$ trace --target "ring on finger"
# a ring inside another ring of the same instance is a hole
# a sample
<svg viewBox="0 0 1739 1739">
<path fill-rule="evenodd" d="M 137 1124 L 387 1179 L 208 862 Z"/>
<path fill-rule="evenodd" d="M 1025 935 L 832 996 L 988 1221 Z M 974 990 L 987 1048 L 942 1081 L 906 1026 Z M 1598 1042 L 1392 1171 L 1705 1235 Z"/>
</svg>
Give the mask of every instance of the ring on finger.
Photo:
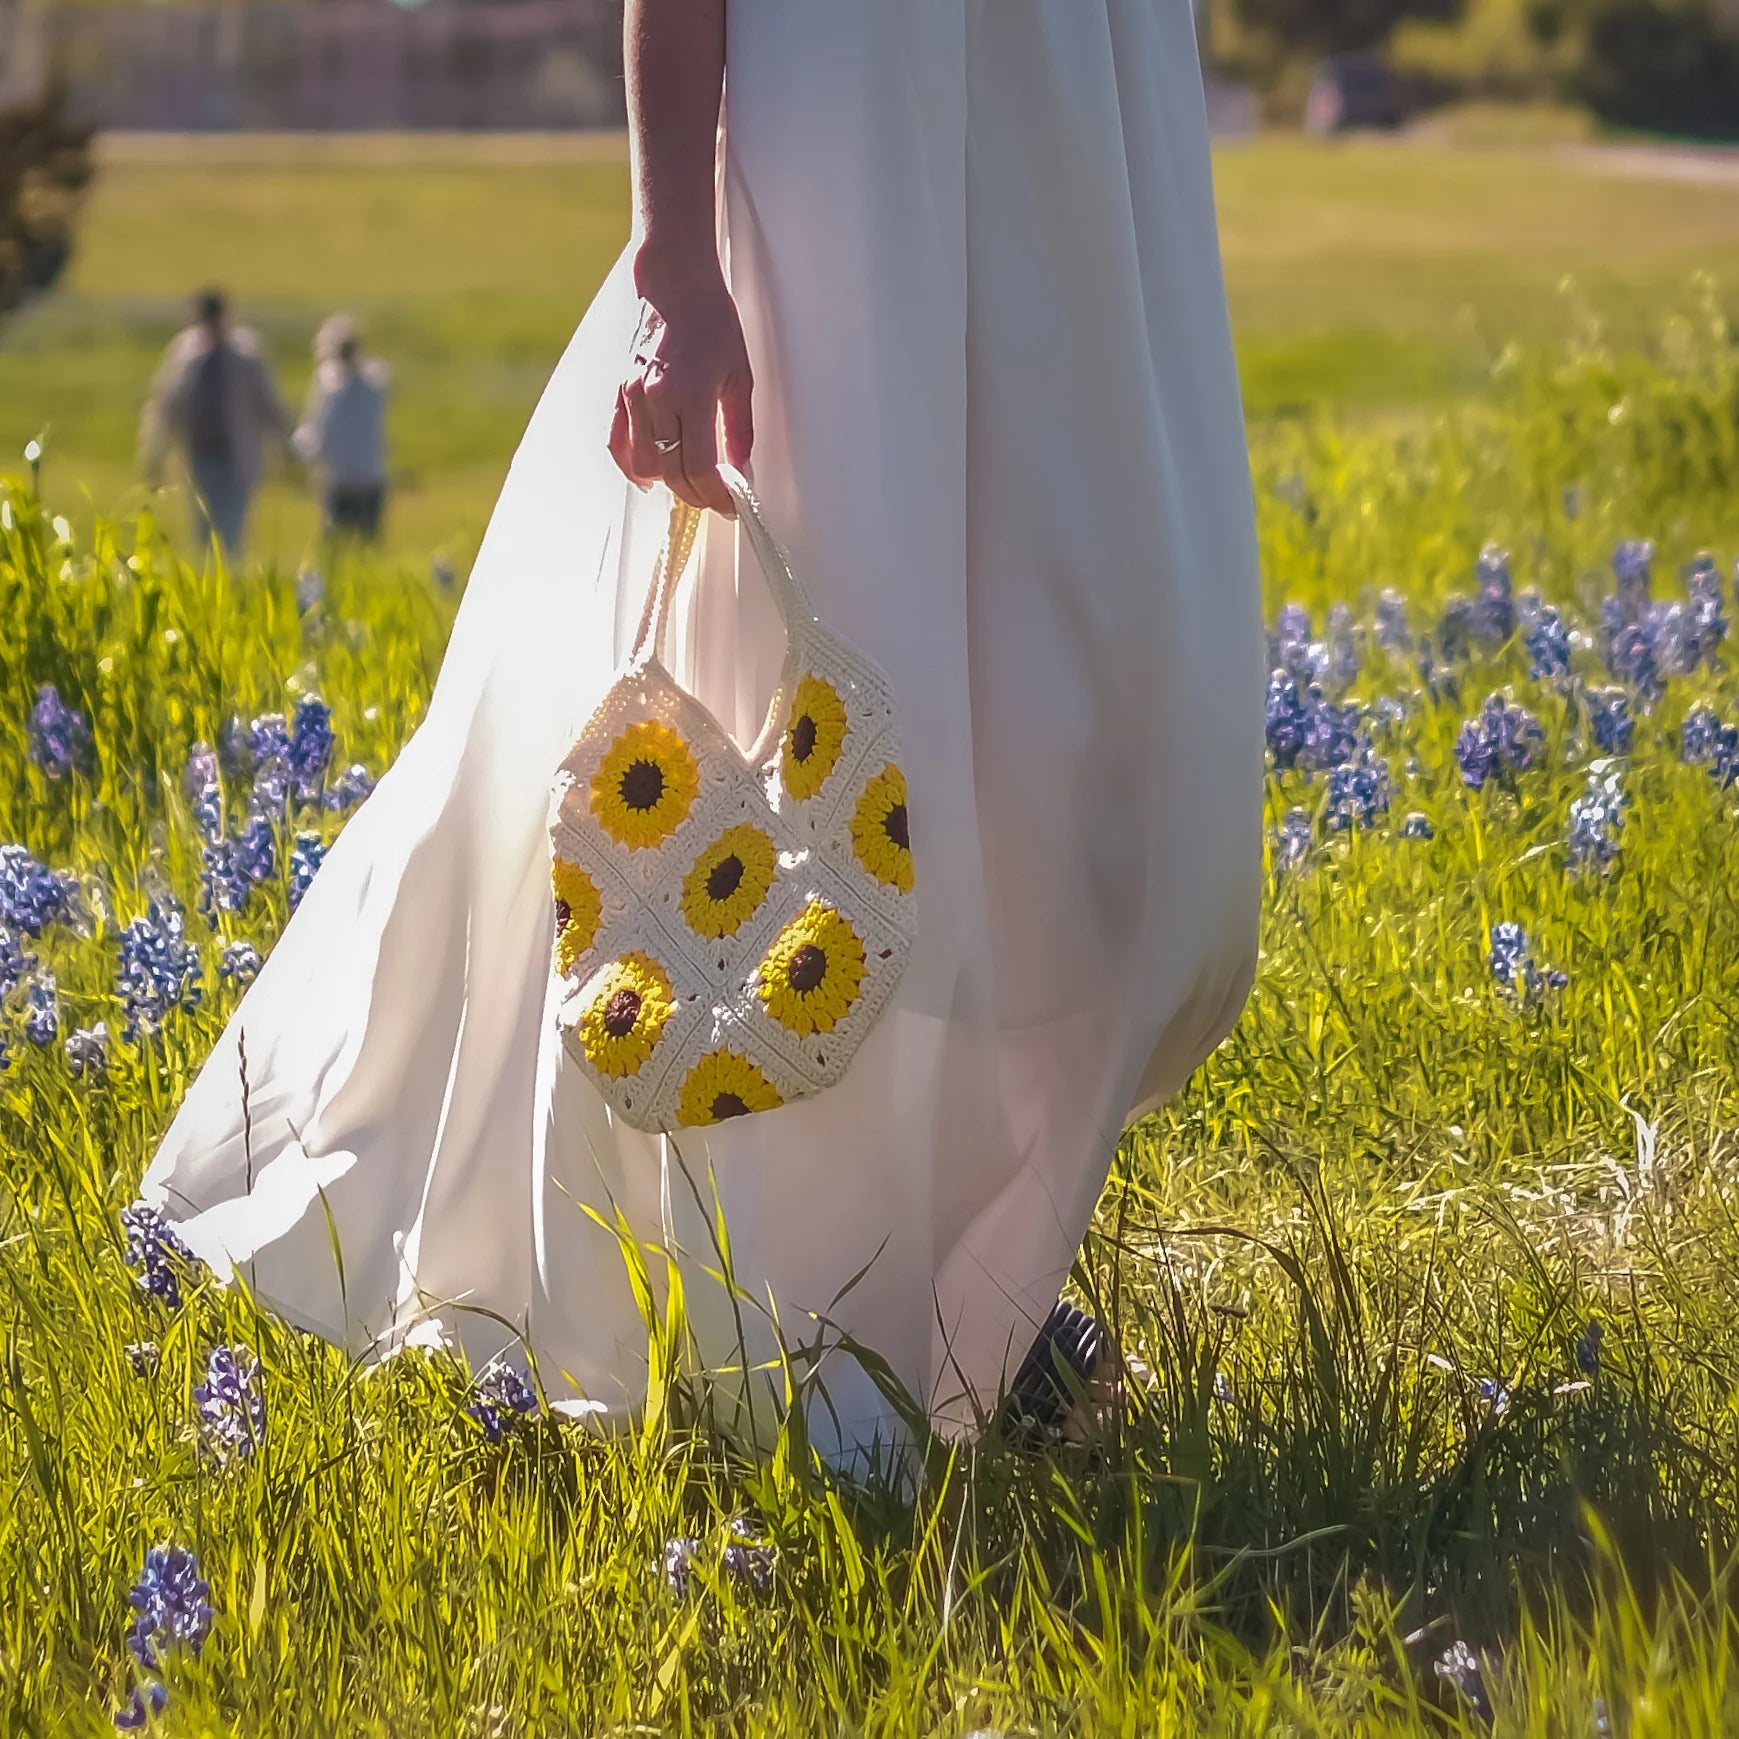
<svg viewBox="0 0 1739 1739">
<path fill-rule="evenodd" d="M 655 438 L 653 444 L 656 450 L 663 455 L 676 451 L 682 445 L 680 435 L 661 439 Z"/>
</svg>

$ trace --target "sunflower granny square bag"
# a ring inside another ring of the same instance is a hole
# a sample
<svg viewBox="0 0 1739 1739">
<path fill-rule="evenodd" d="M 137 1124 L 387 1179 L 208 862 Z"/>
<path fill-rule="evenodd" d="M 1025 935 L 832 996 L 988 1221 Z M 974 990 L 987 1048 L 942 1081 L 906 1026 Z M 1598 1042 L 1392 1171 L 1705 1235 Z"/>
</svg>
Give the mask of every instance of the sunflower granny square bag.
<svg viewBox="0 0 1739 1739">
<path fill-rule="evenodd" d="M 788 634 L 784 670 L 759 739 L 745 755 L 707 708 L 678 684 L 662 659 L 673 595 L 695 539 L 700 513 L 678 502 L 630 659 L 560 765 L 553 785 L 550 822 L 555 923 L 556 1018 L 567 1052 L 628 1124 L 650 1132 L 708 1125 L 808 1096 L 839 1080 L 900 979 L 914 941 L 913 867 L 892 687 L 882 670 L 818 620 L 744 478 L 723 466 L 744 539 L 764 573 Z"/>
</svg>

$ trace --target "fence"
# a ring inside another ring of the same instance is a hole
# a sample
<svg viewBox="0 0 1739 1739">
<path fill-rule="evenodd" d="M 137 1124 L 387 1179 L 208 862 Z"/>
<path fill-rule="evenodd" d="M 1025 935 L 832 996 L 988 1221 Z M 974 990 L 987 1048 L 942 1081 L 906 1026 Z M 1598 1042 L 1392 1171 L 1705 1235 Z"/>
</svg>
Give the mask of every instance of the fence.
<svg viewBox="0 0 1739 1739">
<path fill-rule="evenodd" d="M 499 0 L 493 5 L 463 5 L 441 0 L 410 10 L 379 0 L 259 0 L 246 5 L 30 8 L 0 0 L 0 100 L 38 84 L 51 73 L 65 80 L 77 118 L 103 128 L 145 130 L 567 129 L 619 126 L 624 118 L 619 0 Z"/>
</svg>

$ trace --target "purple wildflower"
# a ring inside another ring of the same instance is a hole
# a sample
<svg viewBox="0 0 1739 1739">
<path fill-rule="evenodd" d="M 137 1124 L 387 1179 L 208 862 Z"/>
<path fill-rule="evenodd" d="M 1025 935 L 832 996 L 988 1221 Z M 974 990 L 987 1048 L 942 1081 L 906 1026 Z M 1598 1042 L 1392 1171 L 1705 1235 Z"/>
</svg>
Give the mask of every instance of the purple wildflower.
<svg viewBox="0 0 1739 1739">
<path fill-rule="evenodd" d="M 49 923 L 68 914 L 76 886 L 69 872 L 51 872 L 20 844 L 0 844 L 0 924 L 30 936 L 38 936 Z"/>
<path fill-rule="evenodd" d="M 1481 1660 L 1465 1641 L 1457 1640 L 1433 1664 L 1433 1672 L 1436 1677 L 1453 1688 L 1467 1703 L 1479 1719 L 1489 1724 L 1493 1718 L 1493 1711 L 1485 1684 Z"/>
<path fill-rule="evenodd" d="M 324 784 L 334 745 L 329 706 L 317 698 L 308 697 L 298 703 L 294 717 L 289 750 L 289 762 L 297 796 L 301 801 L 316 801 Z"/>
<path fill-rule="evenodd" d="M 1413 641 L 1409 625 L 1406 599 L 1398 591 L 1387 587 L 1378 598 L 1375 614 L 1374 635 L 1379 646 L 1393 657 L 1403 660 L 1412 647 Z"/>
<path fill-rule="evenodd" d="M 1649 599 L 1652 582 L 1653 543 L 1647 540 L 1624 540 L 1617 545 L 1611 558 L 1611 564 L 1618 588 L 1618 595 L 1632 620 L 1639 614 Z"/>
<path fill-rule="evenodd" d="M 1398 830 L 1401 837 L 1410 840 L 1429 841 L 1435 838 L 1435 828 L 1428 816 L 1424 812 L 1412 811 L 1404 817 Z"/>
<path fill-rule="evenodd" d="M 8 996 L 36 965 L 36 958 L 22 949 L 9 929 L 0 925 L 0 998 Z"/>
<path fill-rule="evenodd" d="M 375 780 L 367 767 L 360 763 L 353 763 L 345 769 L 325 793 L 325 807 L 334 812 L 347 811 L 367 798 L 374 788 Z"/>
<path fill-rule="evenodd" d="M 1611 628 L 1606 645 L 1606 662 L 1608 670 L 1615 679 L 1633 688 L 1645 709 L 1660 701 L 1665 691 L 1658 657 L 1657 622 L 1652 618 L 1619 623 Z"/>
<path fill-rule="evenodd" d="M 1617 774 L 1591 775 L 1585 793 L 1570 804 L 1568 834 L 1568 867 L 1573 872 L 1585 869 L 1606 870 L 1617 856 L 1620 848 L 1619 835 L 1624 822 L 1625 800 Z"/>
<path fill-rule="evenodd" d="M 1574 1345 L 1574 1357 L 1578 1368 L 1586 1375 L 1592 1377 L 1598 1374 L 1601 1364 L 1601 1348 L 1604 1335 L 1603 1325 L 1598 1320 L 1590 1323 Z"/>
<path fill-rule="evenodd" d="M 28 723 L 29 757 L 49 779 L 58 781 L 71 775 L 84 760 L 91 748 L 88 722 L 84 714 L 65 705 L 56 686 L 51 683 L 40 686 Z"/>
<path fill-rule="evenodd" d="M 1347 831 L 1357 827 L 1370 827 L 1389 810 L 1392 790 L 1387 760 L 1373 754 L 1367 743 L 1361 747 L 1355 760 L 1329 771 L 1323 824 L 1331 832 Z"/>
<path fill-rule="evenodd" d="M 267 1419 L 264 1395 L 259 1388 L 260 1366 L 245 1347 L 219 1346 L 209 1353 L 206 1381 L 193 1389 L 202 1440 L 222 1458 L 249 1459 L 265 1439 Z"/>
<path fill-rule="evenodd" d="M 1283 669 L 1277 667 L 1270 676 L 1267 690 L 1265 731 L 1268 750 L 1276 769 L 1285 770 L 1295 766 L 1304 747 L 1309 723 L 1309 708 L 1299 691 L 1296 680 Z"/>
<path fill-rule="evenodd" d="M 1629 712 L 1629 697 L 1621 688 L 1588 689 L 1583 696 L 1592 738 L 1599 752 L 1606 755 L 1628 754 L 1633 747 L 1635 723 Z"/>
<path fill-rule="evenodd" d="M 213 929 L 220 914 L 233 914 L 245 910 L 255 888 L 276 872 L 276 839 L 271 823 L 260 816 L 252 816 L 233 839 L 217 839 L 203 848 L 202 859 L 200 908 Z"/>
<path fill-rule="evenodd" d="M 298 833 L 295 838 L 290 858 L 289 869 L 288 900 L 291 911 L 296 910 L 311 884 L 323 861 L 327 848 L 318 835 L 311 833 Z"/>
<path fill-rule="evenodd" d="M 106 1023 L 99 1022 L 93 1027 L 77 1029 L 65 1040 L 64 1051 L 69 1074 L 76 1079 L 88 1074 L 95 1076 L 106 1073 L 108 1065 L 108 1033 Z"/>
<path fill-rule="evenodd" d="M 1270 664 L 1272 669 L 1284 671 L 1302 688 L 1316 682 L 1322 674 L 1326 659 L 1326 648 L 1312 640 L 1310 615 L 1300 605 L 1288 604 L 1281 607 L 1277 615 L 1275 630 L 1270 639 Z"/>
<path fill-rule="evenodd" d="M 510 1365 L 498 1364 L 486 1371 L 473 1385 L 473 1400 L 463 1411 L 480 1425 L 488 1442 L 499 1443 L 506 1438 L 519 1418 L 536 1414 L 540 1405 L 535 1391 Z"/>
<path fill-rule="evenodd" d="M 1475 573 L 1477 591 L 1470 608 L 1469 625 L 1472 638 L 1490 650 L 1500 647 L 1509 639 L 1515 628 L 1515 611 L 1513 587 L 1508 554 L 1493 544 L 1487 544 L 1479 556 Z"/>
<path fill-rule="evenodd" d="M 121 1730 L 139 1729 L 165 1707 L 169 1696 L 159 1677 L 163 1652 L 184 1646 L 197 1658 L 209 1634 L 214 1617 L 209 1585 L 201 1576 L 196 1557 L 180 1547 L 160 1545 L 148 1551 L 143 1569 L 127 1600 L 135 1616 L 126 1638 L 127 1648 L 145 1674 L 154 1675 L 134 1690 L 129 1706 L 114 1715 L 114 1724 Z"/>
<path fill-rule="evenodd" d="M 159 1210 L 141 1201 L 121 1211 L 120 1220 L 127 1237 L 126 1263 L 139 1271 L 138 1283 L 145 1292 L 162 1300 L 170 1309 L 179 1309 L 182 1303 L 181 1280 L 195 1268 L 197 1261 Z"/>
<path fill-rule="evenodd" d="M 133 1040 L 142 1032 L 156 1032 L 172 1008 L 196 1009 L 203 997 L 198 950 L 185 939 L 185 917 L 179 904 L 171 895 L 161 894 L 152 898 L 146 914 L 130 921 L 121 931 L 118 989 L 124 1007 L 126 1036 Z"/>
<path fill-rule="evenodd" d="M 1713 709 L 1706 705 L 1697 705 L 1687 713 L 1682 723 L 1680 737 L 1680 759 L 1686 764 L 1703 765 L 1712 760 L 1720 741 L 1721 721 Z"/>
<path fill-rule="evenodd" d="M 27 982 L 24 1025 L 25 1037 L 33 1045 L 43 1049 L 55 1042 L 59 1034 L 59 1021 L 57 983 L 53 973 L 43 970 L 38 972 Z"/>
<path fill-rule="evenodd" d="M 1686 587 L 1689 611 L 1694 623 L 1703 658 L 1711 664 L 1715 662 L 1719 646 L 1728 637 L 1729 625 L 1725 610 L 1724 581 L 1719 568 L 1712 555 L 1704 553 L 1696 559 L 1686 573 Z"/>
<path fill-rule="evenodd" d="M 224 948 L 219 968 L 219 978 L 244 986 L 252 982 L 261 969 L 263 963 L 257 948 L 247 940 L 229 942 Z"/>
<path fill-rule="evenodd" d="M 1556 606 L 1541 603 L 1525 622 L 1523 643 L 1530 659 L 1530 672 L 1535 680 L 1558 680 L 1568 676 L 1571 668 L 1572 645 L 1569 632 Z"/>
<path fill-rule="evenodd" d="M 1277 877 L 1299 870 L 1309 856 L 1313 840 L 1313 820 L 1309 811 L 1301 807 L 1290 808 L 1273 835 L 1273 857 L 1274 871 Z"/>
<path fill-rule="evenodd" d="M 160 1365 L 160 1347 L 153 1340 L 126 1344 L 124 1351 L 133 1374 L 137 1377 L 143 1378 L 155 1375 Z"/>
<path fill-rule="evenodd" d="M 1533 766 L 1536 752 L 1544 746 L 1544 733 L 1537 719 L 1526 709 L 1508 702 L 1506 696 L 1497 692 L 1488 697 L 1478 715 L 1464 722 L 1454 749 L 1465 785 L 1478 790 L 1492 779 L 1505 778 Z"/>
<path fill-rule="evenodd" d="M 1492 926 L 1488 959 L 1492 974 L 1502 986 L 1524 1001 L 1533 1001 L 1548 991 L 1562 988 L 1568 981 L 1567 975 L 1558 969 L 1543 969 L 1535 963 L 1525 930 L 1519 923 L 1501 922 Z"/>
<path fill-rule="evenodd" d="M 1329 610 L 1325 625 L 1323 651 L 1322 683 L 1331 693 L 1342 694 L 1357 681 L 1363 662 L 1363 631 L 1354 618 L 1352 611 L 1344 604 L 1336 604 Z"/>
</svg>

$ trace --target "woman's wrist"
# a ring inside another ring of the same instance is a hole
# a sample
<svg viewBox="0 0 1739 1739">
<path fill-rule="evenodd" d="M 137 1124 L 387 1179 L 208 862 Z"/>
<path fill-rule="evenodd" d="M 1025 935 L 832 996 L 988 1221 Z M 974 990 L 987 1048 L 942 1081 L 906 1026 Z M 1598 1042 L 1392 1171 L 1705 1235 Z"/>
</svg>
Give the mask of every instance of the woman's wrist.
<svg viewBox="0 0 1739 1739">
<path fill-rule="evenodd" d="M 725 287 L 722 266 L 710 232 L 703 239 L 696 234 L 676 238 L 648 235 L 636 250 L 633 269 L 636 290 L 641 297 L 663 312 L 667 304 L 678 303 L 724 291 Z"/>
</svg>

